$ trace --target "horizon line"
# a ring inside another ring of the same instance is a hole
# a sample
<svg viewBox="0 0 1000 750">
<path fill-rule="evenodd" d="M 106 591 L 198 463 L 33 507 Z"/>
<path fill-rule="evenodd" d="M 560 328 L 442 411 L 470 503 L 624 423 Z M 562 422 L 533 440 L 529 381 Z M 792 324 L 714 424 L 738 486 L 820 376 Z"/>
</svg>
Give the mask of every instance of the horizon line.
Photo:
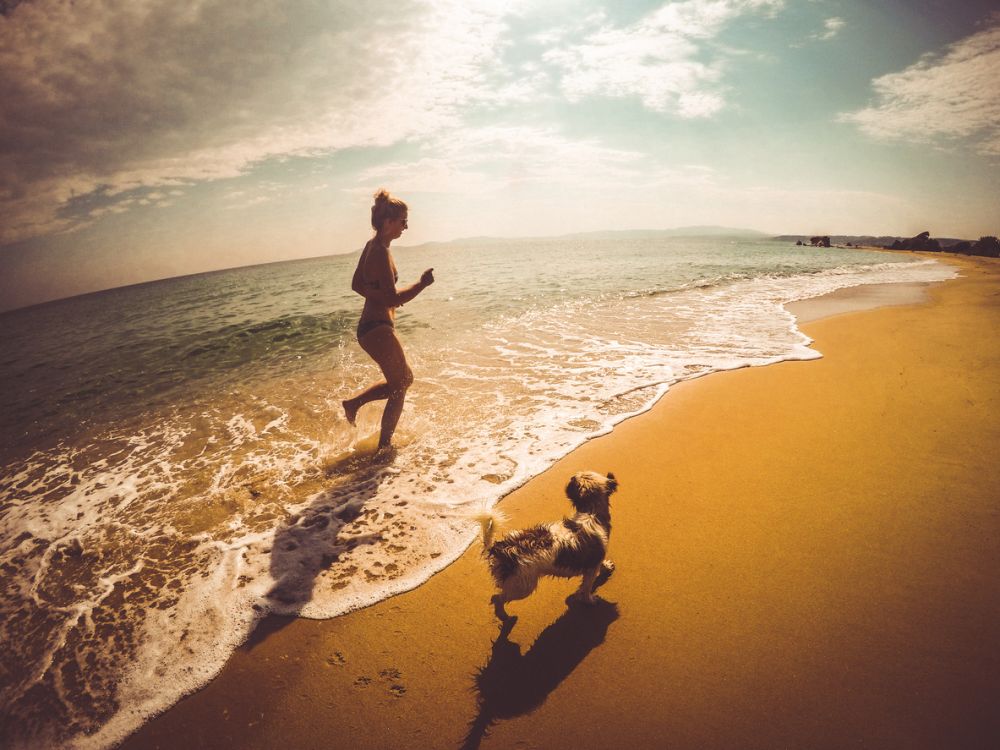
<svg viewBox="0 0 1000 750">
<path fill-rule="evenodd" d="M 726 227 L 715 225 L 687 225 L 665 229 L 628 229 L 596 230 L 548 235 L 486 235 L 459 237 L 446 240 L 431 240 L 413 245 L 397 245 L 398 250 L 411 250 L 433 245 L 441 245 L 476 241 L 507 240 L 556 239 L 578 236 L 582 237 L 606 234 L 657 234 L 682 232 L 686 230 L 719 230 L 692 235 L 672 234 L 676 238 L 693 237 L 703 238 L 743 236 L 761 239 L 795 239 L 819 236 L 850 238 L 899 239 L 909 239 L 908 235 L 822 233 L 810 234 L 775 234 L 754 229 Z M 50 304 L 118 290 L 140 287 L 173 280 L 204 276 L 242 269 L 248 269 L 284 263 L 306 262 L 333 257 L 350 255 L 360 251 L 353 249 L 297 258 L 289 258 L 220 268 L 149 279 L 143 281 L 108 287 L 50 299 L 15 307 L 0 309 L 0 315 L 28 310 Z M 943 239 L 957 239 L 961 241 L 976 241 L 950 237 L 939 237 Z"/>
</svg>

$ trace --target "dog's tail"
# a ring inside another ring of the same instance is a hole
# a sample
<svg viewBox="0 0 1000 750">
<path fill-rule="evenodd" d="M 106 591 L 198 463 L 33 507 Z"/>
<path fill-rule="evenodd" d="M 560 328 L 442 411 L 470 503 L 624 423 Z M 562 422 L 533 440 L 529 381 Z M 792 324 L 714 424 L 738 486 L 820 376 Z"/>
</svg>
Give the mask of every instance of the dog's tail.
<svg viewBox="0 0 1000 750">
<path fill-rule="evenodd" d="M 492 544 L 495 533 L 499 525 L 506 520 L 506 516 L 500 511 L 494 508 L 484 508 L 482 511 L 474 515 L 473 519 L 479 523 L 482 531 L 482 541 L 484 549 L 488 549 Z"/>
</svg>

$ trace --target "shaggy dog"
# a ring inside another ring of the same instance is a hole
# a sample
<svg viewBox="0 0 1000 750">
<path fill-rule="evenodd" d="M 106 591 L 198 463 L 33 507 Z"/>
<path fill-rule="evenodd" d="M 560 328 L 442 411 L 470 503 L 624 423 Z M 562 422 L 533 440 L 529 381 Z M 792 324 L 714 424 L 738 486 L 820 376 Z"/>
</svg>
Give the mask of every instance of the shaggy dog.
<svg viewBox="0 0 1000 750">
<path fill-rule="evenodd" d="M 576 511 L 575 516 L 553 523 L 509 532 L 494 543 L 493 538 L 497 521 L 497 513 L 485 513 L 478 517 L 482 527 L 484 556 L 488 561 L 492 575 L 500 591 L 492 599 L 498 617 L 505 620 L 508 616 L 504 608 L 506 602 L 527 598 L 535 589 L 540 576 L 570 577 L 583 576 L 582 584 L 573 597 L 589 604 L 594 604 L 594 585 L 602 569 L 610 573 L 615 566 L 605 557 L 611 529 L 610 516 L 610 495 L 616 491 L 618 484 L 613 474 L 603 475 L 588 471 L 573 475 L 565 490 Z"/>
</svg>

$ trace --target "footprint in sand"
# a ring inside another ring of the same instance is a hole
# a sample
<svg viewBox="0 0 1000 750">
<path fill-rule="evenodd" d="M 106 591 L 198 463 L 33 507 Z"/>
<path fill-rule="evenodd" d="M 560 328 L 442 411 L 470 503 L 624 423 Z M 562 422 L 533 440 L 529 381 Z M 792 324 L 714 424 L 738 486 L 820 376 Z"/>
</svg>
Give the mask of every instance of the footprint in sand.
<svg viewBox="0 0 1000 750">
<path fill-rule="evenodd" d="M 398 669 L 392 668 L 381 670 L 379 674 L 383 681 L 391 683 L 388 688 L 389 693 L 396 697 L 402 697 L 406 692 L 406 687 L 401 683 L 402 674 Z"/>
</svg>

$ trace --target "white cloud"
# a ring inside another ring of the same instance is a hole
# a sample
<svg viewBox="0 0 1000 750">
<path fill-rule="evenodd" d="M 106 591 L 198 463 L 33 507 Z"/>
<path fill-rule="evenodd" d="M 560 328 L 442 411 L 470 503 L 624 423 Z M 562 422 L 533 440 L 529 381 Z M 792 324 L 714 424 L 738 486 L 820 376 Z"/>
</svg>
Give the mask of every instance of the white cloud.
<svg viewBox="0 0 1000 750">
<path fill-rule="evenodd" d="M 509 20 L 521 12 L 518 3 L 483 0 L 377 0 L 364 4 L 307 0 L 230 2 L 220 0 L 35 0 L 20 4 L 0 21 L 0 184 L 0 244 L 85 226 L 99 217 L 148 204 L 168 205 L 160 196 L 179 195 L 195 183 L 238 177 L 265 160 L 322 154 L 341 149 L 391 146 L 406 141 L 428 144 L 419 166 L 396 164 L 402 182 L 442 191 L 454 179 L 471 190 L 489 190 L 500 178 L 524 182 L 635 179 L 643 157 L 586 140 L 574 142 L 543 127 L 486 129 L 469 125 L 471 112 L 542 99 L 554 83 L 571 100 L 593 95 L 636 96 L 648 107 L 684 118 L 708 118 L 725 107 L 724 67 L 734 54 L 712 41 L 725 25 L 742 15 L 776 13 L 784 0 L 689 0 L 667 3 L 629 27 L 615 28 L 603 13 L 583 15 L 567 26 L 529 39 L 548 49 L 541 59 L 522 60 L 508 69 Z M 502 153 L 514 163 L 500 165 Z"/>
<path fill-rule="evenodd" d="M 836 36 L 842 28 L 846 27 L 846 21 L 839 17 L 833 17 L 825 20 L 824 23 L 824 30 L 821 34 L 814 35 L 814 38 L 821 40 L 827 40 Z"/>
<path fill-rule="evenodd" d="M 980 154 L 1000 157 L 1000 19 L 994 17 L 991 26 L 951 45 L 940 55 L 924 55 L 921 60 L 902 71 L 877 78 L 871 83 L 878 99 L 876 104 L 854 112 L 841 114 L 840 120 L 858 125 L 863 132 L 877 139 L 941 144 L 966 138 Z"/>
<path fill-rule="evenodd" d="M 668 168 L 651 164 L 648 155 L 641 152 L 610 147 L 591 139 L 569 139 L 551 128 L 519 126 L 491 126 L 452 132 L 425 145 L 428 155 L 411 161 L 381 165 L 361 172 L 358 179 L 364 187 L 358 189 L 367 199 L 374 184 L 390 184 L 400 193 L 433 192 L 467 195 L 479 194 L 533 184 L 555 188 L 564 187 L 576 189 L 634 189 L 652 185 L 679 185 L 705 182 L 709 173 L 702 167 Z"/>
<path fill-rule="evenodd" d="M 314 3 L 309 0 L 234 3 L 218 0 L 36 0 L 20 4 L 0 21 L 0 140 L 5 146 L 0 152 L 0 244 L 80 225 L 87 218 L 73 214 L 71 199 L 97 191 L 112 197 L 139 187 L 164 188 L 236 176 L 266 158 L 312 154 L 351 147 L 382 146 L 435 133 L 458 124 L 463 108 L 507 102 L 530 95 L 529 88 L 505 76 L 500 60 L 506 9 L 496 3 L 431 0 Z"/>
<path fill-rule="evenodd" d="M 709 117 L 724 107 L 722 80 L 724 60 L 719 58 L 706 62 L 702 59 L 709 50 L 705 43 L 716 36 L 726 24 L 741 16 L 753 13 L 773 14 L 783 6 L 783 0 L 687 0 L 665 4 L 628 27 L 614 27 L 601 15 L 591 21 L 600 28 L 590 31 L 580 42 L 547 51 L 544 58 L 561 70 L 561 90 L 572 101 L 588 96 L 638 97 L 647 108 L 688 118 Z"/>
<path fill-rule="evenodd" d="M 816 41 L 825 41 L 834 38 L 847 25 L 845 20 L 839 17 L 832 17 L 824 20 L 823 25 L 823 31 L 810 34 L 803 40 L 791 43 L 790 47 L 797 48 L 802 48 Z"/>
<path fill-rule="evenodd" d="M 724 101 L 720 94 L 709 92 L 687 91 L 680 94 L 677 99 L 678 114 L 686 118 L 709 117 L 724 107 Z"/>
</svg>

